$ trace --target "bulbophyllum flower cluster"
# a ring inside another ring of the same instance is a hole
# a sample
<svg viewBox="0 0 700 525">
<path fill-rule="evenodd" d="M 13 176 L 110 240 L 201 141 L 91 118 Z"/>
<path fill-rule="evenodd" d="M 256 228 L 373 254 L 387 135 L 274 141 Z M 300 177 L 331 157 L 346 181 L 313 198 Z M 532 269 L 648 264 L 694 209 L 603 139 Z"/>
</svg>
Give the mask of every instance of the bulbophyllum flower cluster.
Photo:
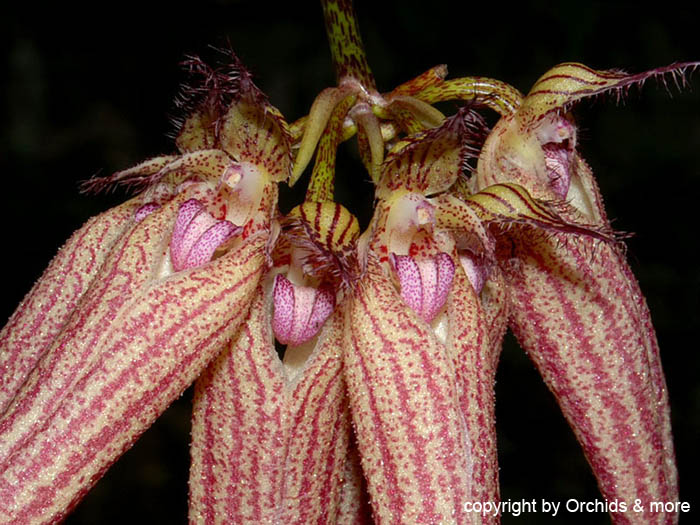
<svg viewBox="0 0 700 525">
<path fill-rule="evenodd" d="M 494 409 L 494 379 L 503 335 L 510 326 L 548 384 L 581 444 L 606 500 L 677 501 L 677 480 L 665 384 L 656 339 L 643 298 L 625 260 L 620 238 L 611 230 L 593 174 L 576 150 L 576 127 L 568 108 L 580 99 L 623 88 L 654 75 L 675 74 L 686 65 L 676 65 L 633 76 L 571 63 L 558 65 L 541 77 L 526 96 L 502 82 L 480 77 L 446 80 L 446 66 L 439 66 L 383 95 L 374 86 L 349 3 L 322 2 L 339 84 L 320 93 L 306 117 L 289 124 L 255 84 L 235 56 L 215 70 L 194 59 L 187 65 L 201 76 L 176 139 L 178 154 L 154 158 L 107 178 L 88 182 L 92 189 L 124 183 L 139 191 L 131 200 L 90 220 L 70 238 L 0 333 L 0 522 L 51 523 L 65 517 L 97 480 L 186 387 L 195 383 L 190 478 L 190 521 L 194 523 L 497 523 L 500 517 L 467 512 L 466 502 L 499 501 Z M 335 156 L 339 144 L 355 135 L 367 174 L 376 187 L 374 215 L 364 232 L 352 212 L 334 201 Z M 305 200 L 284 217 L 278 210 L 278 185 L 295 183 L 316 155 Z M 650 511 L 611 514 L 615 523 L 673 523 L 677 515 Z M 449 99 L 467 103 L 448 118 L 432 105 Z M 501 118 L 490 131 L 479 111 L 496 110 Z"/>
</svg>

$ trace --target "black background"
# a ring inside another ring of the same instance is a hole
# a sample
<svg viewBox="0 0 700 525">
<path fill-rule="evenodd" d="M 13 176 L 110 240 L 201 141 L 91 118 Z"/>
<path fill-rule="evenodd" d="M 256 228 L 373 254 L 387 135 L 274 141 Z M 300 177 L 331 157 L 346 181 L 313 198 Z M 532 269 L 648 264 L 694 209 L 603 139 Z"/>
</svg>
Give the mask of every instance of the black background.
<svg viewBox="0 0 700 525">
<path fill-rule="evenodd" d="M 230 45 L 255 75 L 257 83 L 290 121 L 306 114 L 317 92 L 334 82 L 320 8 L 316 2 L 245 2 L 220 0 L 192 3 L 188 6 L 120 3 L 97 4 L 92 9 L 18 4 L 0 20 L 2 68 L 0 131 L 1 220 L 5 279 L 0 304 L 0 319 L 6 319 L 65 239 L 89 217 L 123 200 L 124 194 L 87 196 L 78 193 L 77 183 L 97 173 L 108 174 L 156 154 L 173 152 L 168 115 L 183 76 L 177 64 L 189 53 L 209 54 L 207 45 Z M 700 394 L 698 342 L 700 275 L 696 250 L 700 184 L 700 73 L 689 76 L 690 87 L 670 94 L 654 81 L 631 92 L 622 105 L 603 98 L 578 105 L 576 113 L 580 127 L 580 149 L 595 171 L 616 229 L 636 232 L 628 244 L 631 263 L 649 303 L 660 343 L 670 393 L 681 484 L 681 499 L 690 502 L 693 513 L 681 516 L 681 524 L 697 521 L 700 420 Z M 532 2 L 514 9 L 494 2 L 471 6 L 440 0 L 416 3 L 393 1 L 356 3 L 367 53 L 380 89 L 385 91 L 434 65 L 447 62 L 451 76 L 480 75 L 501 79 L 526 92 L 538 77 L 557 62 L 579 61 L 596 68 L 623 68 L 633 73 L 681 60 L 700 60 L 695 13 L 666 3 L 655 11 L 641 11 L 636 2 Z M 497 379 L 497 408 L 503 499 L 593 500 L 599 497 L 595 483 L 553 399 L 516 343 L 508 340 Z M 180 523 L 186 522 L 189 414 L 191 394 L 189 390 L 107 474 L 68 520 L 68 524 L 137 521 Z M 372 190 L 351 146 L 345 146 L 339 160 L 345 187 L 339 187 L 340 198 L 367 221 Z M 520 517 L 522 523 L 607 523 L 606 514 L 562 514 L 555 520 L 538 513 Z M 301 197 L 287 194 L 287 209 Z M 504 524 L 517 519 L 504 516 Z"/>
</svg>

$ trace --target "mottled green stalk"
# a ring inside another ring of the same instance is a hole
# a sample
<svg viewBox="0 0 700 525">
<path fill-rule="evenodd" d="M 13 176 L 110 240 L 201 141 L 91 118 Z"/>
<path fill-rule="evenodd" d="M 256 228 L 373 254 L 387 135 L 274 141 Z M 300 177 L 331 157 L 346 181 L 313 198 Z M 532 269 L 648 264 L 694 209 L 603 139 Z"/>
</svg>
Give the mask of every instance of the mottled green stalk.
<svg viewBox="0 0 700 525">
<path fill-rule="evenodd" d="M 351 0 L 321 0 L 324 16 L 325 24 L 337 78 L 339 84 L 348 78 L 357 81 L 367 90 L 372 90 L 376 89 L 374 78 L 369 67 Z"/>
</svg>

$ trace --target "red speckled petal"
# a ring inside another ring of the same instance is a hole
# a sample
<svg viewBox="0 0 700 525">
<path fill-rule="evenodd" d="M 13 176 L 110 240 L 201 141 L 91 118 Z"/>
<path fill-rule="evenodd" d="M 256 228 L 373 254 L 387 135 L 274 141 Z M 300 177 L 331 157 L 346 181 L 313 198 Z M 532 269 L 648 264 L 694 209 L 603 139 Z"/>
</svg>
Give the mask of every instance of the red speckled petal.
<svg viewBox="0 0 700 525">
<path fill-rule="evenodd" d="M 44 273 L 24 299 L 0 333 L 0 414 L 4 411 L 20 386 L 44 352 L 47 346 L 59 332 L 91 283 L 113 246 L 128 227 L 138 205 L 138 200 L 133 199 L 91 219 L 70 238 L 54 258 Z"/>
<path fill-rule="evenodd" d="M 238 161 L 247 161 L 265 172 L 275 182 L 285 181 L 290 177 L 292 169 L 292 156 L 290 150 L 290 138 L 287 124 L 279 110 L 270 104 L 266 98 L 252 82 L 241 83 L 241 91 L 237 100 L 232 103 L 222 120 L 220 136 L 221 148 Z"/>
<path fill-rule="evenodd" d="M 504 310 L 505 297 L 503 293 L 504 287 L 496 280 L 486 285 L 484 290 L 486 297 L 481 298 L 474 291 L 465 275 L 458 266 L 447 302 L 448 329 L 446 346 L 453 358 L 459 392 L 460 405 L 470 431 L 473 464 L 471 501 L 496 502 L 500 500 L 498 480 L 498 458 L 496 441 L 494 388 L 496 371 L 507 317 Z M 499 517 L 483 516 L 482 523 L 499 523 Z M 492 322 L 490 314 L 495 314 L 496 325 Z"/>
<path fill-rule="evenodd" d="M 514 247 L 521 263 L 507 270 L 513 304 L 512 328 L 554 394 L 576 434 L 593 469 L 605 499 L 632 502 L 639 498 L 648 510 L 650 501 L 678 501 L 678 493 L 667 394 L 656 340 L 644 299 L 619 249 L 606 243 L 593 247 L 591 239 L 581 238 L 564 246 L 551 239 L 542 239 L 538 242 L 518 238 Z M 675 523 L 676 514 L 653 515 L 647 511 L 641 513 L 613 514 L 614 523 Z"/>
<path fill-rule="evenodd" d="M 298 375 L 291 379 L 276 354 L 270 327 L 271 297 L 261 289 L 251 307 L 249 316 L 229 350 L 218 357 L 196 383 L 192 438 L 192 465 L 190 475 L 190 523 L 334 523 L 340 503 L 340 487 L 350 433 L 350 421 L 340 354 L 343 335 L 341 313 L 335 314 L 321 333 L 315 350 Z"/>
<path fill-rule="evenodd" d="M 470 439 L 466 421 L 460 409 L 453 361 L 443 345 L 438 342 L 429 326 L 406 306 L 375 259 L 371 258 L 368 262 L 366 274 L 346 306 L 346 340 L 344 358 L 352 414 L 375 520 L 382 523 L 463 523 L 469 519 L 462 507 L 471 494 L 472 463 Z"/>
<path fill-rule="evenodd" d="M 181 198 L 177 199 L 143 219 L 121 237 L 67 326 L 55 340 L 0 421 L 0 449 L 3 455 L 0 470 L 0 522 L 25 523 L 56 521 L 65 516 L 113 462 L 201 372 L 206 364 L 217 354 L 244 317 L 263 268 L 266 238 L 260 235 L 208 265 L 159 279 L 159 268 Z"/>
</svg>

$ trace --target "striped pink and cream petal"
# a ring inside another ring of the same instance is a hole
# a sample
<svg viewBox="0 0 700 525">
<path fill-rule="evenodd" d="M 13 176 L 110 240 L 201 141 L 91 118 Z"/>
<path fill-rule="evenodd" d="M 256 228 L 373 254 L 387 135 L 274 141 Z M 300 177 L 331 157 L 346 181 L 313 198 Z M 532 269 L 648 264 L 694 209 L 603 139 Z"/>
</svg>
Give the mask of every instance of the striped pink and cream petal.
<svg viewBox="0 0 700 525">
<path fill-rule="evenodd" d="M 192 440 L 192 465 L 190 475 L 190 523 L 334 523 L 340 507 L 340 496 L 350 431 L 350 419 L 342 370 L 341 347 L 343 339 L 342 312 L 338 311 L 328 320 L 308 361 L 290 375 L 291 370 L 281 363 L 275 350 L 271 326 L 271 295 L 260 288 L 251 308 L 249 316 L 228 351 L 221 354 L 196 383 Z"/>
<path fill-rule="evenodd" d="M 375 258 L 369 258 L 365 275 L 346 304 L 346 343 L 344 349 L 344 361 L 353 420 L 375 519 L 378 523 L 468 523 L 471 517 L 462 507 L 471 495 L 471 478 L 473 466 L 469 429 L 461 410 L 452 357 L 434 335 L 430 326 L 405 305 Z"/>
<path fill-rule="evenodd" d="M 678 491 L 667 395 L 656 339 L 644 299 L 620 249 L 613 245 L 601 243 L 594 247 L 592 238 L 581 238 L 564 246 L 551 239 L 534 240 L 515 237 L 515 248 L 520 263 L 506 270 L 512 302 L 512 329 L 538 368 L 576 434 L 593 469 L 604 497 L 608 500 L 626 501 L 630 510 L 636 498 L 642 501 L 645 511 L 612 514 L 613 522 L 622 524 L 643 523 L 647 524 L 676 523 L 677 515 L 673 513 L 652 514 L 648 508 L 651 501 L 678 501 Z"/>
<path fill-rule="evenodd" d="M 498 477 L 498 460 L 495 421 L 495 378 L 506 320 L 503 310 L 506 296 L 498 292 L 497 283 L 489 285 L 487 289 L 495 288 L 488 299 L 488 312 L 498 311 L 499 327 L 489 322 L 489 314 L 458 265 L 447 305 L 448 325 L 446 346 L 453 359 L 459 393 L 460 405 L 470 431 L 473 466 L 470 502 L 496 502 L 500 500 Z M 482 518 L 481 523 L 499 523 L 499 518 L 490 515 L 482 516 L 475 514 L 473 519 Z"/>
<path fill-rule="evenodd" d="M 92 218 L 72 236 L 59 251 L 41 277 L 24 299 L 0 333 L 0 414 L 2 414 L 49 344 L 65 325 L 71 313 L 90 286 L 113 246 L 131 223 L 138 206 L 138 200 L 134 199 Z"/>
<path fill-rule="evenodd" d="M 139 223 L 135 223 L 125 232 L 114 246 L 78 305 L 60 331 L 48 346 L 43 357 L 38 363 L 0 419 L 0 464 L 4 464 L 58 409 L 81 378 L 81 372 L 90 368 L 100 355 L 97 342 L 105 329 L 112 324 L 122 308 L 135 294 L 154 280 L 162 262 L 162 255 L 181 199 L 174 199 L 171 203 L 156 211 Z"/>
<path fill-rule="evenodd" d="M 520 268 L 505 266 L 513 310 L 512 327 L 554 393 L 581 443 L 597 477 L 603 495 L 609 499 L 641 499 L 648 511 L 650 500 L 676 501 L 678 490 L 667 393 L 655 334 L 644 298 L 619 246 L 584 237 L 563 245 L 551 238 L 529 239 L 516 237 L 515 248 L 522 261 Z M 572 183 L 581 195 L 575 198 L 585 201 L 588 214 L 601 224 L 608 224 L 598 188 L 590 168 L 577 154 Z M 641 516 L 617 514 L 613 517 L 620 523 L 634 523 L 636 519 L 644 519 L 649 523 L 674 523 L 678 516 L 674 514 L 652 516 L 647 513 Z"/>
<path fill-rule="evenodd" d="M 265 237 L 260 236 L 206 265 L 161 279 L 158 274 L 158 256 L 165 252 L 172 223 L 181 197 L 156 211 L 123 235 L 68 324 L 43 357 L 0 422 L 3 457 L 0 469 L 0 522 L 41 523 L 62 519 L 108 468 L 195 378 L 231 337 L 246 314 L 264 264 Z"/>
<path fill-rule="evenodd" d="M 356 437 L 353 430 L 350 439 L 347 454 L 342 472 L 342 484 L 340 488 L 340 498 L 338 514 L 336 520 L 336 525 L 370 525 L 374 524 L 366 480 L 363 475 L 360 456 L 357 446 Z"/>
</svg>

